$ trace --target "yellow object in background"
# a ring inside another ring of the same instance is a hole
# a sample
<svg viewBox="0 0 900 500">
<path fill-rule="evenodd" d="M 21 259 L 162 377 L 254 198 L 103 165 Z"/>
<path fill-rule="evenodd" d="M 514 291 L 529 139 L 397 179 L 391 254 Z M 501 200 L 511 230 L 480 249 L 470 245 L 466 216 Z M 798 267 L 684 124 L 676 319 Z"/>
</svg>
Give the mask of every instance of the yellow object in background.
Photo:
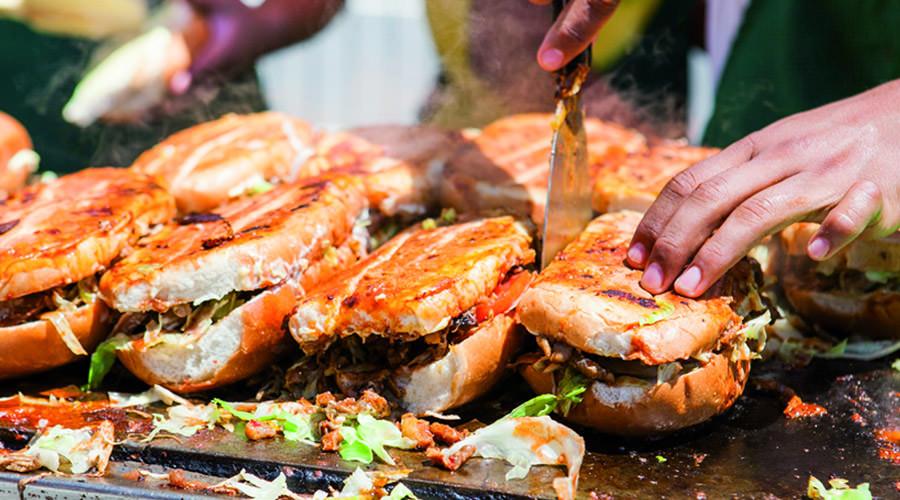
<svg viewBox="0 0 900 500">
<path fill-rule="evenodd" d="M 95 39 L 126 33 L 131 33 L 139 30 L 148 17 L 148 9 L 145 0 L 0 0 L 0 17 L 12 18 L 27 24 L 36 30 L 61 35 Z"/>
<path fill-rule="evenodd" d="M 611 18 L 601 29 L 592 48 L 592 69 L 599 72 L 610 68 L 623 56 L 630 51 L 640 39 L 647 25 L 659 7 L 660 0 L 621 0 L 618 7 Z"/>
</svg>

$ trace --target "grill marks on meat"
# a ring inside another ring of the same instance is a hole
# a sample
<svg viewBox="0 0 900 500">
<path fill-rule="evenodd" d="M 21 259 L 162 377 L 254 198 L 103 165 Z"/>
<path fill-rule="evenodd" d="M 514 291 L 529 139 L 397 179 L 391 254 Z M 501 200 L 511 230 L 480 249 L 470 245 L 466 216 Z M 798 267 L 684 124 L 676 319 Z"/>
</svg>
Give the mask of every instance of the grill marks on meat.
<svg viewBox="0 0 900 500">
<path fill-rule="evenodd" d="M 622 299 L 645 308 L 652 309 L 659 309 L 659 306 L 654 299 L 639 297 L 631 293 L 621 290 L 610 289 L 601 291 L 602 294 L 608 297 L 613 298 Z M 588 278 L 593 278 L 589 275 L 587 275 Z"/>
<path fill-rule="evenodd" d="M 214 213 L 200 213 L 192 212 L 176 219 L 179 225 L 201 224 L 220 221 L 224 220 L 221 215 Z"/>
</svg>

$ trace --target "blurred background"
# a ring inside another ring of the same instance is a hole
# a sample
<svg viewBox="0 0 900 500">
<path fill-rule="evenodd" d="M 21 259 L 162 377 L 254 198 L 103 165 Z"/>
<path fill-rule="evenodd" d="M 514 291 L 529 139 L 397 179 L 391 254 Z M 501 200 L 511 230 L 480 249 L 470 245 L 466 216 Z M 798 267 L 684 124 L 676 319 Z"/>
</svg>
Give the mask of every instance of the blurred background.
<svg viewBox="0 0 900 500">
<path fill-rule="evenodd" d="M 439 73 L 439 63 L 426 16 L 425 2 L 413 0 L 347 0 L 345 7 L 323 31 L 305 43 L 297 44 L 266 56 L 256 65 L 265 98 L 272 109 L 299 116 L 324 128 L 333 129 L 375 123 L 411 124 L 418 121 L 418 113 L 434 86 Z"/>
</svg>

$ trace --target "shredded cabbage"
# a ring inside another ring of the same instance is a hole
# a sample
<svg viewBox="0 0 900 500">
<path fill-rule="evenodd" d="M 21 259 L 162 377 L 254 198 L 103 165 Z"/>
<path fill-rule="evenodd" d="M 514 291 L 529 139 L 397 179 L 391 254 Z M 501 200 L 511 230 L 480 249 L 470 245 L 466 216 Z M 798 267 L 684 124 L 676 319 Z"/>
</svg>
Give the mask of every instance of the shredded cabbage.
<svg viewBox="0 0 900 500">
<path fill-rule="evenodd" d="M 132 394 L 113 392 L 108 392 L 108 397 L 110 401 L 110 405 L 114 407 L 124 407 L 148 405 L 160 401 L 167 405 L 172 405 L 176 403 L 183 405 L 191 404 L 188 400 L 178 395 L 159 385 L 154 385 L 148 390 L 144 392 L 136 394 Z"/>
<path fill-rule="evenodd" d="M 867 280 L 875 283 L 886 284 L 892 280 L 900 277 L 900 273 L 896 272 L 884 271 L 866 271 L 865 276 Z"/>
<path fill-rule="evenodd" d="M 807 494 L 808 497 L 815 500 L 871 500 L 872 498 L 868 483 L 863 483 L 854 488 L 850 488 L 847 479 L 837 478 L 829 480 L 829 484 L 830 488 L 826 487 L 822 482 L 813 476 L 810 476 L 808 481 Z"/>
<path fill-rule="evenodd" d="M 390 447 L 405 449 L 411 449 L 415 447 L 415 442 L 402 436 L 401 432 L 395 424 L 386 420 L 380 420 L 366 414 L 361 414 L 356 417 L 355 425 L 345 425 L 340 428 L 340 432 L 342 439 L 339 450 L 340 455 L 344 460 L 357 461 L 368 464 L 372 462 L 375 455 L 389 465 L 396 465 L 393 459 L 385 448 Z"/>
<path fill-rule="evenodd" d="M 283 472 L 271 482 L 251 474 L 242 469 L 240 473 L 222 482 L 212 486 L 212 490 L 229 489 L 234 490 L 249 498 L 256 500 L 277 500 L 284 497 L 298 500 L 304 498 L 290 490 L 287 486 L 287 479 Z"/>
<path fill-rule="evenodd" d="M 23 454 L 35 457 L 40 465 L 54 472 L 62 472 L 72 474 L 83 474 L 95 467 L 100 473 L 105 471 L 113 447 L 113 428 L 110 422 L 104 420 L 98 428 L 86 427 L 78 429 L 68 429 L 58 425 L 46 430 L 36 437 Z"/>
<path fill-rule="evenodd" d="M 375 489 L 375 485 L 371 475 L 357 467 L 345 480 L 342 488 L 340 492 L 333 496 L 322 490 L 317 491 L 313 496 L 313 500 L 348 499 L 374 498 L 373 493 Z M 391 491 L 388 495 L 382 497 L 382 500 L 402 500 L 406 499 L 417 500 L 417 498 L 403 483 L 398 483 Z"/>
<path fill-rule="evenodd" d="M 567 465 L 568 477 L 554 479 L 553 486 L 559 498 L 567 500 L 575 497 L 579 472 L 585 451 L 584 440 L 576 432 L 546 416 L 535 417 L 503 418 L 488 426 L 480 429 L 441 452 L 446 456 L 456 453 L 464 447 L 471 446 L 475 448 L 474 456 L 486 458 L 503 459 L 514 466 L 506 475 L 507 480 L 525 478 L 532 465 Z"/>
<path fill-rule="evenodd" d="M 188 437 L 192 436 L 203 428 L 212 429 L 219 420 L 219 408 L 214 404 L 204 405 L 183 404 L 167 408 L 167 416 L 153 414 L 153 429 L 145 440 L 150 441 L 162 432 Z"/>
<path fill-rule="evenodd" d="M 277 424 L 285 439 L 289 441 L 296 441 L 311 444 L 316 444 L 315 426 L 312 420 L 313 415 L 306 412 L 306 408 L 298 403 L 290 402 L 278 403 L 270 402 L 262 403 L 256 406 L 253 412 L 239 410 L 231 403 L 216 398 L 211 402 L 242 421 L 272 421 Z"/>
<path fill-rule="evenodd" d="M 44 313 L 41 318 L 50 322 L 68 349 L 73 353 L 80 356 L 88 354 L 73 331 L 63 311 L 59 310 Z M 58 296 L 54 291 L 54 297 Z"/>
</svg>

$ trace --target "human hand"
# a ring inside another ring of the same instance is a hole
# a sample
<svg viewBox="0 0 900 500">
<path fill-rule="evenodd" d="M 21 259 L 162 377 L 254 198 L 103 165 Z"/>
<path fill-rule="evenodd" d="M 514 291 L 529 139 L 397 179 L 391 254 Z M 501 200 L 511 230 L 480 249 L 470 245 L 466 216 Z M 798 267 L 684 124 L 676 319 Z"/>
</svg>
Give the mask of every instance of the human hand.
<svg viewBox="0 0 900 500">
<path fill-rule="evenodd" d="M 268 52 L 291 44 L 309 37 L 326 25 L 343 4 L 342 0 L 309 0 L 301 2 L 294 0 L 266 0 L 262 2 L 246 0 L 187 0 L 204 17 L 208 31 L 208 39 L 195 55 L 189 68 L 173 76 L 170 82 L 170 90 L 177 95 L 184 94 L 195 80 L 215 74 L 231 74 L 250 67 L 258 57 Z"/>
<path fill-rule="evenodd" d="M 660 293 L 672 286 L 679 293 L 692 298 L 700 295 L 763 238 L 797 221 L 823 221 L 820 228 L 808 245 L 807 253 L 813 260 L 825 260 L 857 237 L 880 238 L 893 234 L 900 225 L 900 98 L 900 79 L 850 98 L 785 118 L 744 138 L 718 154 L 691 167 L 672 179 L 645 215 L 632 240 L 627 259 L 630 265 L 644 269 L 641 285 L 652 293 Z"/>
<path fill-rule="evenodd" d="M 601 28 L 612 15 L 618 5 L 619 0 L 571 0 L 546 35 L 538 51 L 537 58 L 539 64 L 545 71 L 555 71 L 561 68 L 590 45 Z M 530 0 L 532 4 L 545 5 L 550 4 L 552 0 Z"/>
</svg>

